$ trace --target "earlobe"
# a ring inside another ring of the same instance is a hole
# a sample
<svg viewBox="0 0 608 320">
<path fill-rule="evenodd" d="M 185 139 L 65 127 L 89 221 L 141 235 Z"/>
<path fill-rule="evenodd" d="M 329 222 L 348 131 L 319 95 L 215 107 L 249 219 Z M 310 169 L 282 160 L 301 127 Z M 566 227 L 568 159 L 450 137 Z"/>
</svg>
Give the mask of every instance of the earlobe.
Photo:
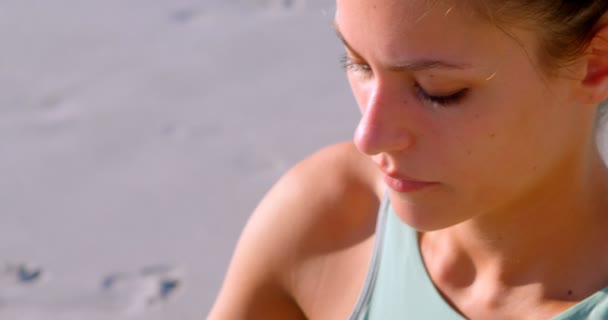
<svg viewBox="0 0 608 320">
<path fill-rule="evenodd" d="M 586 63 L 587 67 L 586 74 L 583 80 L 583 85 L 585 93 L 585 103 L 596 105 L 608 98 L 608 23 L 598 28 L 586 51 Z"/>
</svg>

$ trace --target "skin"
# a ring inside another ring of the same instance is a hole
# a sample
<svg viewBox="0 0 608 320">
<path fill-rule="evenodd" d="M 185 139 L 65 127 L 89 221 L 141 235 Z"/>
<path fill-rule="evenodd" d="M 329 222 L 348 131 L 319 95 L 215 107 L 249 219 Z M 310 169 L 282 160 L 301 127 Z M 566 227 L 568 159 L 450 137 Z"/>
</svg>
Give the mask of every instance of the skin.
<svg viewBox="0 0 608 320">
<path fill-rule="evenodd" d="M 423 260 L 436 287 L 454 309 L 470 319 L 530 319 L 549 318 L 608 285 L 608 235 L 608 174 L 594 143 L 594 122 L 597 104 L 608 97 L 608 41 L 608 28 L 601 23 L 584 56 L 549 76 L 542 72 L 534 58 L 537 41 L 534 32 L 514 27 L 507 30 L 490 25 L 459 1 L 440 1 L 430 8 L 427 0 L 338 0 L 335 26 L 346 47 L 348 77 L 362 116 L 353 142 L 325 148 L 290 170 L 270 191 L 253 214 L 240 239 L 222 289 L 209 317 L 213 319 L 336 319 L 348 317 L 361 290 L 370 257 L 378 204 L 385 190 L 389 192 L 391 203 L 402 221 L 418 229 Z M 386 175 L 431 183 L 414 192 L 405 192 L 385 181 Z M 447 96 L 464 89 L 467 93 L 455 102 L 444 105 L 432 101 L 429 96 Z"/>
</svg>

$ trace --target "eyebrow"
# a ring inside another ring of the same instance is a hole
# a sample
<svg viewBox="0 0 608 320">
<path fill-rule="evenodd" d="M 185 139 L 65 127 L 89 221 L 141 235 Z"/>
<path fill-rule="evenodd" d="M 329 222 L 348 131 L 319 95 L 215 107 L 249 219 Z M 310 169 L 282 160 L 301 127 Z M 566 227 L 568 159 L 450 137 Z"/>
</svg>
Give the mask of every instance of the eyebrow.
<svg viewBox="0 0 608 320">
<path fill-rule="evenodd" d="M 422 59 L 413 61 L 410 62 L 402 63 L 398 65 L 388 67 L 389 70 L 401 72 L 402 71 L 419 71 L 433 69 L 450 69 L 463 70 L 472 68 L 472 66 L 468 64 L 458 63 L 452 63 L 440 60 L 430 59 Z M 332 25 L 337 36 L 342 42 L 346 48 L 356 56 L 361 57 L 361 55 L 355 50 L 352 47 L 345 39 L 340 30 L 335 20 Z"/>
</svg>

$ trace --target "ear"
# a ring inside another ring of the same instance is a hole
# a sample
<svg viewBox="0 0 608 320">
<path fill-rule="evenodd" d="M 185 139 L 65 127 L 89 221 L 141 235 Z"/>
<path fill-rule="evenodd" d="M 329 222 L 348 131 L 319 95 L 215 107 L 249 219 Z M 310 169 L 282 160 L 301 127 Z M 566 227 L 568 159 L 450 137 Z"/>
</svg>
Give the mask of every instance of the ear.
<svg viewBox="0 0 608 320">
<path fill-rule="evenodd" d="M 584 94 L 584 102 L 588 104 L 597 105 L 608 98 L 608 23 L 600 26 L 595 33 L 587 48 L 585 60 L 586 66 L 586 73 L 582 82 Z"/>
</svg>

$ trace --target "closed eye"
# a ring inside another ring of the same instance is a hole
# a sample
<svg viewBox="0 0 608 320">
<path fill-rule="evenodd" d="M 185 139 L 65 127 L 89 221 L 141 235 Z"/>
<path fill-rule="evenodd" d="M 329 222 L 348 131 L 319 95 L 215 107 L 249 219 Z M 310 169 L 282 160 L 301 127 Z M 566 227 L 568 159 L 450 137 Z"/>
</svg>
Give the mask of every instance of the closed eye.
<svg viewBox="0 0 608 320">
<path fill-rule="evenodd" d="M 369 73 L 371 72 L 371 68 L 370 66 L 366 64 L 356 63 L 346 54 L 345 54 L 340 58 L 341 65 L 346 71 L 358 73 L 358 72 Z"/>
<path fill-rule="evenodd" d="M 444 107 L 456 104 L 462 101 L 468 92 L 467 88 L 458 91 L 447 95 L 432 95 L 426 92 L 423 88 L 416 84 L 416 94 L 424 101 L 431 104 Z"/>
</svg>

